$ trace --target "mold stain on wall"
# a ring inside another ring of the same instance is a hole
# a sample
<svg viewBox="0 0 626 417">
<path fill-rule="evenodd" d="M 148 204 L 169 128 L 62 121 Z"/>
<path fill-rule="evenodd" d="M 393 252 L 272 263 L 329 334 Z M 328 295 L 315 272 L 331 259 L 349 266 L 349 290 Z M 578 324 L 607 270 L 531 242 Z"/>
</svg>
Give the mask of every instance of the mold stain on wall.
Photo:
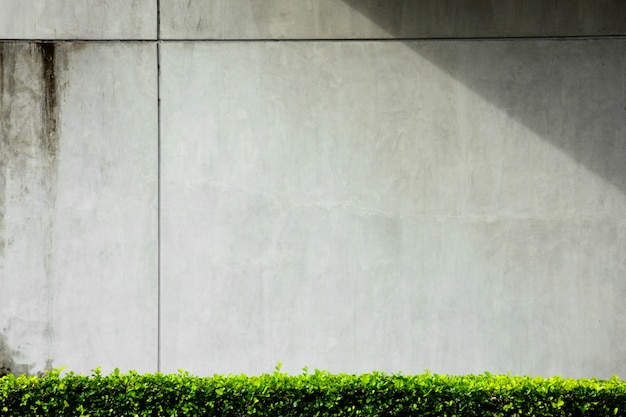
<svg viewBox="0 0 626 417">
<path fill-rule="evenodd" d="M 58 118 L 57 95 L 57 83 L 55 78 L 56 68 L 55 52 L 56 48 L 54 43 L 39 43 L 38 47 L 41 55 L 42 69 L 43 99 L 42 123 L 43 137 L 42 144 L 44 153 L 46 153 L 51 163 L 55 163 L 58 146 L 57 126 Z"/>
<path fill-rule="evenodd" d="M 10 348 L 7 342 L 6 336 L 0 333 L 0 377 L 11 374 L 17 375 L 24 374 L 29 375 L 31 370 L 31 366 L 27 364 L 18 362 L 16 358 L 19 352 Z"/>
<path fill-rule="evenodd" d="M 46 279 L 46 325 L 44 333 L 48 343 L 48 353 L 47 364 L 51 363 L 51 347 L 53 332 L 52 324 L 53 304 L 53 269 L 52 264 L 54 252 L 54 214 L 56 199 L 56 192 L 58 165 L 57 161 L 58 143 L 58 135 L 57 131 L 58 119 L 56 65 L 55 53 L 56 48 L 54 43 L 39 43 L 38 47 L 41 55 L 42 71 L 43 103 L 41 127 L 41 148 L 44 160 L 44 168 L 48 180 L 46 186 L 47 196 L 46 200 L 47 206 L 44 228 L 44 245 L 43 260 Z"/>
<path fill-rule="evenodd" d="M 3 254 L 7 243 L 7 239 L 3 231 L 5 212 L 6 169 L 8 156 L 6 146 L 7 142 L 7 134 L 10 129 L 9 124 L 11 122 L 5 101 L 5 96 L 10 96 L 14 87 L 11 83 L 14 77 L 8 77 L 5 83 L 5 73 L 10 73 L 14 71 L 8 58 L 5 61 L 5 45 L 0 42 L 0 140 L 0 231 L 0 258 Z"/>
<path fill-rule="evenodd" d="M 51 360 L 54 268 L 54 228 L 57 182 L 59 139 L 58 81 L 59 63 L 58 45 L 54 43 L 0 42 L 0 284 L 11 302 L 0 308 L 0 326 L 5 327 L 3 346 L 10 342 L 15 346 L 30 345 L 28 359 L 47 367 Z M 33 350 L 37 352 L 37 358 L 31 358 Z M 3 347 L 3 356 L 9 351 Z M 23 373 L 28 370 L 17 370 Z"/>
</svg>

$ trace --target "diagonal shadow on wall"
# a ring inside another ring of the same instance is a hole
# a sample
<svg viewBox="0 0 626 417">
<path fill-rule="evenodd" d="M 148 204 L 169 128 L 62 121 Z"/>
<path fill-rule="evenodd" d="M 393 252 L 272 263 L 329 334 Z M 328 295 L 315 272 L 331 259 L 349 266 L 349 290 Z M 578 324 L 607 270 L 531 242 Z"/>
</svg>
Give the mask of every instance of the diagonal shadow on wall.
<svg viewBox="0 0 626 417">
<path fill-rule="evenodd" d="M 598 10 L 596 15 L 606 19 L 590 29 L 583 20 L 586 16 L 579 10 L 560 16 L 572 7 L 551 8 L 545 16 L 534 16 L 529 12 L 517 14 L 509 10 L 512 19 L 519 18 L 518 26 L 498 20 L 493 9 L 495 3 L 485 0 L 472 3 L 465 2 L 388 0 L 342 0 L 396 39 L 406 39 L 407 46 L 488 102 L 587 169 L 626 194 L 626 74 L 626 41 L 623 37 L 574 39 L 565 41 L 561 38 L 543 39 L 510 39 L 516 36 L 570 36 L 577 27 L 587 36 L 598 27 L 601 35 L 626 33 L 626 21 L 611 16 L 612 9 Z M 467 39 L 461 42 L 458 38 L 494 37 L 501 32 L 508 41 Z M 427 37 L 442 38 L 424 41 L 414 39 Z M 468 17 L 462 13 L 474 13 Z M 529 22 L 524 29 L 524 21 Z M 479 120 L 474 123 L 487 123 Z"/>
</svg>

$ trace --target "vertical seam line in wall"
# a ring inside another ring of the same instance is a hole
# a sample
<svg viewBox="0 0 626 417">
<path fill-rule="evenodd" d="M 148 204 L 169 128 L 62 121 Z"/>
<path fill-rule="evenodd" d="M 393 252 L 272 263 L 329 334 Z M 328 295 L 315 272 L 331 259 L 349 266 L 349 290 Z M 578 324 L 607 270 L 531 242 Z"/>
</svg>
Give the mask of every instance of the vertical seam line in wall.
<svg viewBox="0 0 626 417">
<path fill-rule="evenodd" d="M 156 36 L 157 80 L 157 372 L 161 372 L 161 330 L 162 326 L 161 319 L 161 226 L 161 95 L 160 91 L 161 81 L 160 50 L 160 0 L 156 0 L 156 17 L 157 31 Z"/>
</svg>

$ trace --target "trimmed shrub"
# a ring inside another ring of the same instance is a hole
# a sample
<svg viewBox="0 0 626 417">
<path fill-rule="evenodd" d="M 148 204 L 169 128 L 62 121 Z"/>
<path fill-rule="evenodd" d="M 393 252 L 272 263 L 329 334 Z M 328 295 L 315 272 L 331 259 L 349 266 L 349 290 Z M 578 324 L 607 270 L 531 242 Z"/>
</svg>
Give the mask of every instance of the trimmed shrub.
<svg viewBox="0 0 626 417">
<path fill-rule="evenodd" d="M 292 376 L 278 372 L 257 376 L 238 375 L 199 377 L 183 372 L 176 374 L 139 374 L 133 371 L 123 375 L 117 370 L 105 376 L 97 369 L 90 377 L 70 373 L 62 377 L 59 369 L 43 377 L 7 376 L 0 378 L 0 416 L 244 416 L 248 415 L 274 417 L 285 416 L 329 417 L 334 416 L 440 416 L 617 416 L 626 415 L 626 383 L 613 376 L 611 380 L 518 377 L 486 374 L 481 375 L 453 376 L 430 374 L 408 376 L 376 372 L 362 375 L 331 374 L 323 371 Z"/>
</svg>

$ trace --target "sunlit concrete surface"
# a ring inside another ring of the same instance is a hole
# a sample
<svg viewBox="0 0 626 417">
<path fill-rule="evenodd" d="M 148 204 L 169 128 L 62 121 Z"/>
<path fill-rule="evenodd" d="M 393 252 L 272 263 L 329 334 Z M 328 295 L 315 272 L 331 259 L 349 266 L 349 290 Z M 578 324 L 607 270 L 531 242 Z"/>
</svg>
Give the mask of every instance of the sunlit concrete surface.
<svg viewBox="0 0 626 417">
<path fill-rule="evenodd" d="M 155 39 L 157 35 L 157 2 L 153 0 L 134 0 L 114 1 L 92 0 L 56 0 L 52 1 L 32 0 L 0 0 L 0 39 Z"/>
<path fill-rule="evenodd" d="M 101 364 L 106 371 L 115 368 L 155 371 L 157 351 L 157 145 L 156 47 L 148 44 L 82 44 L 78 43 L 44 44 L 20 43 L 0 43 L 0 283 L 2 298 L 0 305 L 0 362 L 13 365 L 13 372 L 38 372 L 50 367 L 67 366 L 70 371 L 88 372 Z"/>
<path fill-rule="evenodd" d="M 626 198 L 625 41 L 510 41 L 480 42 L 449 41 L 340 43 L 332 42 L 179 43 L 162 45 L 162 367 L 168 373 L 183 367 L 202 374 L 271 371 L 280 360 L 291 373 L 306 367 L 348 372 L 383 371 L 422 372 L 425 368 L 444 373 L 507 372 L 536 375 L 597 376 L 625 375 L 626 323 L 623 299 L 626 294 Z"/>
<path fill-rule="evenodd" d="M 626 3 L 621 0 L 573 0 L 547 3 L 543 0 L 485 0 L 469 1 L 447 0 L 212 0 L 161 0 L 161 32 L 164 39 L 322 39 L 424 38 L 528 37 L 626 35 Z"/>
</svg>

